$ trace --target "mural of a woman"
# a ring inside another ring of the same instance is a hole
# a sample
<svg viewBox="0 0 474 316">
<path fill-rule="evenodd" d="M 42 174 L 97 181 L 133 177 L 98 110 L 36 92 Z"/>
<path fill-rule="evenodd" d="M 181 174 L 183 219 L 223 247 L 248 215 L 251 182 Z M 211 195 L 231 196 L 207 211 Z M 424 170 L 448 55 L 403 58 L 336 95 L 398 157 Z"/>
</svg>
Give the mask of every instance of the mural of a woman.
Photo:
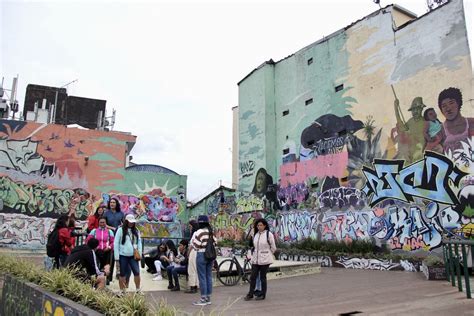
<svg viewBox="0 0 474 316">
<path fill-rule="evenodd" d="M 273 184 L 273 178 L 269 175 L 267 173 L 265 169 L 264 168 L 260 168 L 256 173 L 255 182 L 252 192 L 255 195 L 259 197 L 263 197 L 265 194 L 267 190 L 268 185 Z"/>
<path fill-rule="evenodd" d="M 443 130 L 445 137 L 444 136 L 443 148 L 446 153 L 449 150 L 453 151 L 457 149 L 461 149 L 462 147 L 461 141 L 466 142 L 469 138 L 474 136 L 474 118 L 466 118 L 461 114 L 462 100 L 462 92 L 457 88 L 451 87 L 440 92 L 438 99 L 438 105 L 443 115 L 445 116 L 446 120 L 443 124 Z"/>
<path fill-rule="evenodd" d="M 268 174 L 264 168 L 260 168 L 256 173 L 255 182 L 252 192 L 256 197 L 264 198 L 265 204 L 268 200 L 269 205 L 264 206 L 267 209 L 271 209 L 275 210 L 280 209 L 280 206 L 277 197 L 275 185 L 273 185 L 273 180 L 272 176 Z"/>
</svg>

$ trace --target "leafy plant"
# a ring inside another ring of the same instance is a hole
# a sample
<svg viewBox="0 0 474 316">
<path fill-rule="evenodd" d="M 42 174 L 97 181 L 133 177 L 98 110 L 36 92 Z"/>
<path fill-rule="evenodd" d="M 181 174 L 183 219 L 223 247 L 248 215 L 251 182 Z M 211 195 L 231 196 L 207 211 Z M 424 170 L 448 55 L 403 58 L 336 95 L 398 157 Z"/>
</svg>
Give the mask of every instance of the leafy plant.
<svg viewBox="0 0 474 316">
<path fill-rule="evenodd" d="M 444 266 L 444 262 L 443 259 L 437 256 L 433 255 L 429 255 L 423 260 L 423 264 L 429 267 L 432 266 Z"/>
<path fill-rule="evenodd" d="M 0 274 L 9 274 L 19 279 L 37 284 L 46 290 L 63 296 L 97 311 L 109 315 L 175 315 L 179 312 L 173 307 L 168 306 L 165 302 L 161 302 L 158 309 L 149 306 L 145 300 L 144 296 L 135 294 L 118 297 L 113 293 L 107 290 L 101 291 L 93 289 L 92 283 L 83 282 L 73 276 L 77 273 L 77 269 L 71 268 L 66 268 L 57 270 L 47 271 L 40 268 L 33 263 L 7 255 L 0 255 Z"/>
</svg>

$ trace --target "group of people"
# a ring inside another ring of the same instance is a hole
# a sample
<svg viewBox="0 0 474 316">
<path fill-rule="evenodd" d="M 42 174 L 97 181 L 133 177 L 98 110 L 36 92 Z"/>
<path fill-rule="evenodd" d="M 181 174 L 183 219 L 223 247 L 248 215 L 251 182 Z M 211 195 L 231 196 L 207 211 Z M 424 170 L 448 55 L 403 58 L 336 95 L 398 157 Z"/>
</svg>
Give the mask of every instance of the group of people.
<svg viewBox="0 0 474 316">
<path fill-rule="evenodd" d="M 73 265 L 80 268 L 78 277 L 84 280 L 94 279 L 96 288 L 104 288 L 116 265 L 118 272 L 119 286 L 122 291 L 128 288 L 129 280 L 133 272 L 136 289 L 140 292 L 140 271 L 139 262 L 142 255 L 142 240 L 133 214 L 124 215 L 121 211 L 119 201 L 113 197 L 106 207 L 100 205 L 94 214 L 88 218 L 87 236 L 85 245 L 74 247 L 75 243 L 74 236 L 75 222 L 71 217 L 63 216 L 58 219 L 54 229 L 58 229 L 61 246 L 61 253 L 57 259 L 57 267 Z M 189 242 L 184 239 L 180 241 L 177 248 L 171 239 L 159 245 L 155 251 L 145 258 L 145 262 L 148 268 L 148 272 L 153 274 L 153 281 L 163 280 L 162 274 L 166 272 L 169 291 L 180 291 L 179 274 L 188 275 L 188 288 L 185 293 L 195 293 L 200 292 L 200 299 L 192 303 L 197 306 L 210 305 L 212 292 L 212 270 L 216 260 L 208 260 L 205 255 L 207 245 L 211 242 L 215 245 L 216 241 L 208 216 L 200 215 L 197 220 L 190 220 L 191 238 Z M 273 254 L 276 249 L 275 240 L 273 234 L 269 233 L 269 227 L 266 219 L 258 219 L 254 222 L 252 234 L 250 238 L 253 250 L 251 259 L 252 267 L 250 289 L 244 300 L 261 300 L 265 299 L 267 290 L 267 282 L 266 277 L 269 267 L 273 262 Z M 257 282 L 261 284 L 261 288 L 256 293 Z"/>
<path fill-rule="evenodd" d="M 103 288 L 112 278 L 114 266 L 118 272 L 119 286 L 122 291 L 128 288 L 130 276 L 133 272 L 136 290 L 140 292 L 140 274 L 139 263 L 142 253 L 142 241 L 136 225 L 136 220 L 133 214 L 124 215 L 120 208 L 120 202 L 115 198 L 111 198 L 106 207 L 102 205 L 97 208 L 94 214 L 88 217 L 87 224 L 87 236 L 85 244 L 75 247 L 75 221 L 73 216 L 60 216 L 57 221 L 53 230 L 58 230 L 60 252 L 54 259 L 56 268 L 74 266 L 79 268 L 78 277 L 82 279 L 95 280 L 96 288 Z"/>
</svg>

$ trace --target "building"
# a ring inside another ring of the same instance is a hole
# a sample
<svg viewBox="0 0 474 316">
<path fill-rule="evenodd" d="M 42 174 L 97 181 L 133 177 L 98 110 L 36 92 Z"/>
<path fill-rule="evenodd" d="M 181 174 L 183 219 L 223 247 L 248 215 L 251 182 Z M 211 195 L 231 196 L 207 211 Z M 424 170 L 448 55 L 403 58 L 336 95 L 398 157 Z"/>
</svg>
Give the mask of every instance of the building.
<svg viewBox="0 0 474 316">
<path fill-rule="evenodd" d="M 139 219 L 139 228 L 144 238 L 163 237 L 181 238 L 182 234 L 181 223 L 187 223 L 186 200 L 187 177 L 161 166 L 153 165 L 135 165 L 130 163 L 130 153 L 136 141 L 136 136 L 122 132 L 87 129 L 62 125 L 0 119 L 0 246 L 15 248 L 36 249 L 45 249 L 47 235 L 54 224 L 56 218 L 63 214 L 73 215 L 82 222 L 101 205 L 107 205 L 111 198 L 117 198 L 124 214 L 133 214 Z"/>
<path fill-rule="evenodd" d="M 106 106 L 106 100 L 102 100 L 75 96 L 68 96 L 66 89 L 54 87 L 32 84 L 28 84 L 26 90 L 23 115 L 23 119 L 29 121 L 35 121 L 43 123 L 55 123 L 64 125 L 75 124 L 91 129 L 103 128 Z"/>
<path fill-rule="evenodd" d="M 238 160 L 233 161 L 234 172 L 238 173 L 238 191 L 266 197 L 274 205 L 261 215 L 270 217 L 276 236 L 283 241 L 295 241 L 310 237 L 325 240 L 373 239 L 382 244 L 389 244 L 393 250 L 431 250 L 440 246 L 442 229 L 474 229 L 474 225 L 465 225 L 474 215 L 468 211 L 474 202 L 473 178 L 474 172 L 474 124 L 473 79 L 463 4 L 462 0 L 452 0 L 419 17 L 398 5 L 388 5 L 277 62 L 270 60 L 263 63 L 239 82 L 239 102 L 237 112 L 239 124 L 234 140 L 238 145 Z M 432 121 L 424 121 L 424 112 Z M 442 126 L 433 118 L 437 114 Z"/>
</svg>

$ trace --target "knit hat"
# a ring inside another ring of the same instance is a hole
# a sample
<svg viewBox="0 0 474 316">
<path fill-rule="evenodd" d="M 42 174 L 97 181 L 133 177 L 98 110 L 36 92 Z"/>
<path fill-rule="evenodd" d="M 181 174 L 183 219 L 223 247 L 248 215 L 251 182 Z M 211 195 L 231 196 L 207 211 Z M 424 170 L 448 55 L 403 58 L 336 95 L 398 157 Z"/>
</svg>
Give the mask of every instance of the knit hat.
<svg viewBox="0 0 474 316">
<path fill-rule="evenodd" d="M 198 223 L 209 223 L 209 219 L 207 215 L 199 215 L 198 218 Z"/>
</svg>

